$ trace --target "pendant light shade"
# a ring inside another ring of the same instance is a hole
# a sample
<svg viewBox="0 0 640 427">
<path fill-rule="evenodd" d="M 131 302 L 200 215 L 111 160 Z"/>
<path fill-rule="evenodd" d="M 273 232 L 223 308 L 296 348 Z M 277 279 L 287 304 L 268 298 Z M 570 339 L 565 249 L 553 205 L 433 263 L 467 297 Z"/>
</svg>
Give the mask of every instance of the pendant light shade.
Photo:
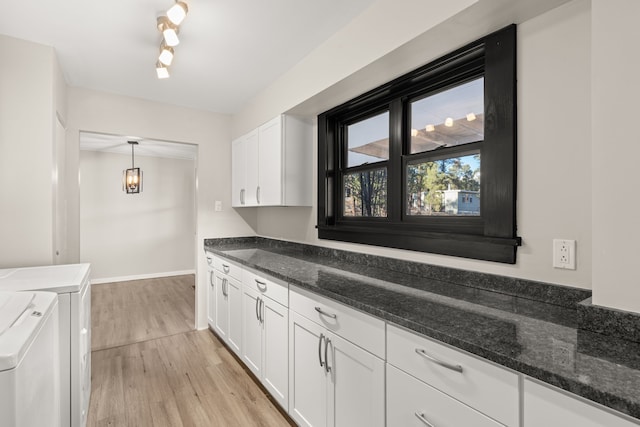
<svg viewBox="0 0 640 427">
<path fill-rule="evenodd" d="M 136 168 L 134 164 L 134 149 L 135 145 L 139 145 L 137 141 L 127 141 L 131 145 L 132 151 L 132 167 L 123 171 L 123 190 L 128 194 L 136 194 L 142 192 L 142 172 L 140 168 Z"/>
</svg>

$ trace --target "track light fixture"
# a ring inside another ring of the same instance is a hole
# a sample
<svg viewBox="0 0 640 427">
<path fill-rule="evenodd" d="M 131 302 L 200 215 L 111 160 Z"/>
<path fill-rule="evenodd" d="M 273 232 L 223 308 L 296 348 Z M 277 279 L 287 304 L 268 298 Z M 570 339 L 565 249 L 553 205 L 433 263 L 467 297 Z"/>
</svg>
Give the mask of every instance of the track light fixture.
<svg viewBox="0 0 640 427">
<path fill-rule="evenodd" d="M 178 45 L 180 41 L 178 37 L 179 29 L 179 25 L 182 23 L 188 12 L 188 5 L 183 1 L 176 1 L 174 5 L 168 9 L 165 15 L 158 16 L 157 21 L 157 28 L 162 34 L 163 39 L 160 46 L 160 52 L 156 66 L 157 77 L 160 79 L 169 78 L 169 72 L 167 67 L 171 65 L 175 54 L 174 47 Z"/>
</svg>

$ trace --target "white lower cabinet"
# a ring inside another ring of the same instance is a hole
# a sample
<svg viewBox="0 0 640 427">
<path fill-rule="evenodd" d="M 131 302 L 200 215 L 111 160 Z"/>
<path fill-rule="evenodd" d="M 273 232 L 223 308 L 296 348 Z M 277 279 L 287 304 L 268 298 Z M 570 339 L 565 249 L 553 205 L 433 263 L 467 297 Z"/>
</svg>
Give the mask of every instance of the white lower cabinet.
<svg viewBox="0 0 640 427">
<path fill-rule="evenodd" d="M 333 325 L 340 324 L 341 312 L 335 312 L 323 305 L 325 314 L 333 323 L 328 322 L 326 326 L 311 320 L 291 309 L 289 319 L 289 414 L 298 425 L 313 427 L 327 426 L 332 427 L 381 427 L 385 425 L 385 407 L 384 394 L 385 368 L 383 359 L 357 346 L 329 329 Z M 382 336 L 384 336 L 384 325 L 382 324 Z M 378 319 L 370 318 L 375 323 Z M 296 300 L 292 297 L 292 304 Z M 346 312 L 347 308 L 341 308 Z"/>
<path fill-rule="evenodd" d="M 262 383 L 276 401 L 286 410 L 288 406 L 288 308 L 284 305 L 247 286 L 243 286 L 243 335 L 242 360 Z M 271 283 L 270 286 L 280 286 Z"/>
<path fill-rule="evenodd" d="M 214 273 L 215 302 L 214 307 L 214 329 L 216 332 L 236 354 L 241 355 L 242 329 L 242 294 L 241 285 L 239 281 L 223 273 L 216 270 Z"/>
<path fill-rule="evenodd" d="M 627 420 L 620 416 L 615 415 L 605 410 L 556 390 L 525 378 L 524 383 L 524 427 L 564 427 L 569 426 L 592 427 L 636 427 L 640 424 Z"/>
<path fill-rule="evenodd" d="M 387 426 L 420 427 L 430 426 L 447 427 L 471 426 L 476 427 L 498 427 L 502 425 L 445 394 L 391 365 L 387 365 Z"/>
<path fill-rule="evenodd" d="M 392 325 L 387 326 L 387 362 L 459 402 L 499 422 L 503 425 L 515 427 L 519 426 L 519 378 L 518 374 L 467 353 Z M 439 412 L 440 408 L 434 407 L 430 415 L 435 418 L 447 418 L 447 411 Z"/>
</svg>

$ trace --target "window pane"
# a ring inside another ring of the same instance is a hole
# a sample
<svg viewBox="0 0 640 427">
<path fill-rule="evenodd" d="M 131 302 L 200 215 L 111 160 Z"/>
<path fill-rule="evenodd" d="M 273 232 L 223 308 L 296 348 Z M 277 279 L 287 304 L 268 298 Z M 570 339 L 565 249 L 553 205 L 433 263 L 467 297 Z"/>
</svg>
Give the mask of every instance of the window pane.
<svg viewBox="0 0 640 427">
<path fill-rule="evenodd" d="M 387 168 L 381 168 L 368 171 L 363 171 L 344 175 L 343 191 L 344 197 L 344 216 L 349 217 L 387 217 Z"/>
<path fill-rule="evenodd" d="M 407 206 L 406 211 L 408 215 L 423 215 L 456 216 L 467 215 L 480 216 L 480 153 L 477 154 L 432 161 L 417 162 L 409 164 L 406 171 L 407 181 Z"/>
<path fill-rule="evenodd" d="M 475 80 L 411 103 L 411 154 L 434 150 L 442 146 L 448 147 L 484 140 L 484 77 Z"/>
<path fill-rule="evenodd" d="M 388 160 L 389 156 L 389 113 L 386 112 L 348 126 L 348 162 L 347 167 L 351 167 L 361 165 L 367 163 L 371 163 Z"/>
</svg>

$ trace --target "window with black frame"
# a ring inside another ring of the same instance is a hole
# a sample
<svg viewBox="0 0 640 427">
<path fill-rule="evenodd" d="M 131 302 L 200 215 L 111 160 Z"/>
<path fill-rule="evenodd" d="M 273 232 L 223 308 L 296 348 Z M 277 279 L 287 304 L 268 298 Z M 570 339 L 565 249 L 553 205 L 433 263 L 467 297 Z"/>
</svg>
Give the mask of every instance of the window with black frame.
<svg viewBox="0 0 640 427">
<path fill-rule="evenodd" d="M 318 116 L 318 238 L 399 248 L 515 264 L 516 247 L 521 243 L 516 234 L 515 211 L 516 119 L 515 24 L 475 42 L 329 111 Z"/>
</svg>

